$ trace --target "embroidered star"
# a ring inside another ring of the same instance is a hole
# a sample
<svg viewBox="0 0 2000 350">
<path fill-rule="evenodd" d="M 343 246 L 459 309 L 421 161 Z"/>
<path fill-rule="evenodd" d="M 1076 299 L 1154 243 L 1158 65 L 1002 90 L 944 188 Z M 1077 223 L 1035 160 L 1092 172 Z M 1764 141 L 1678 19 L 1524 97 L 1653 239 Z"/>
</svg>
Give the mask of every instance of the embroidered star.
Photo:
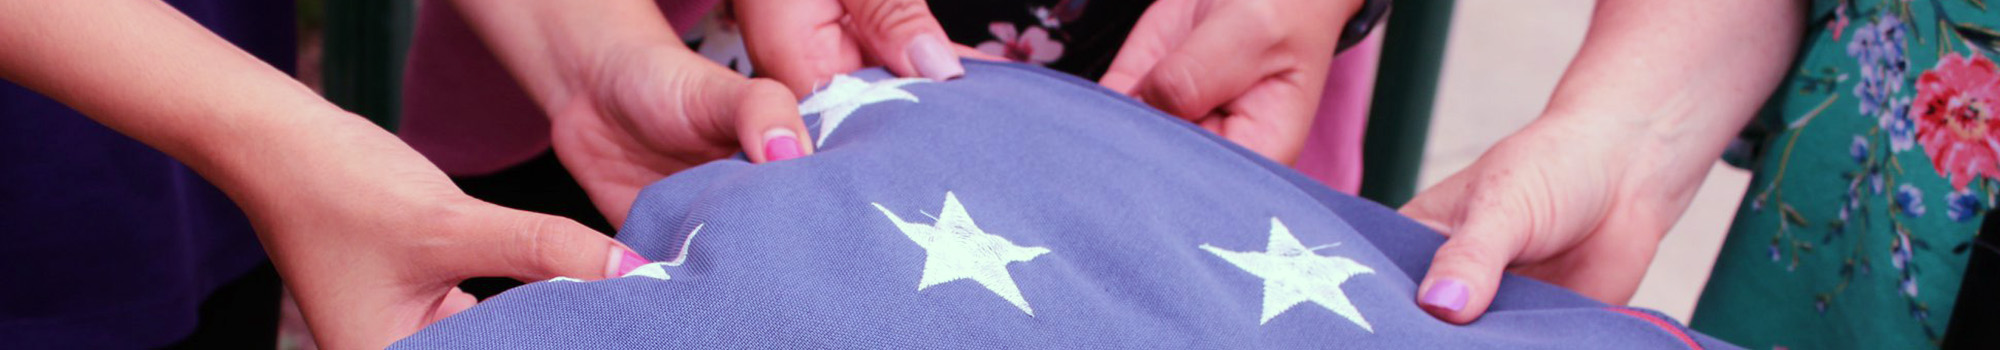
<svg viewBox="0 0 2000 350">
<path fill-rule="evenodd" d="M 878 203 L 871 203 L 894 223 L 910 239 L 926 250 L 925 266 L 917 289 L 921 291 L 932 286 L 963 279 L 970 279 L 1014 305 L 1030 316 L 1034 314 L 1006 267 L 1008 263 L 1029 261 L 1051 251 L 1041 247 L 1021 247 L 1002 237 L 988 233 L 977 227 L 953 193 L 947 192 L 942 212 L 933 224 L 908 223 Z"/>
<path fill-rule="evenodd" d="M 900 88 L 906 85 L 930 80 L 921 78 L 900 78 L 871 82 L 845 75 L 835 75 L 829 84 L 799 105 L 801 115 L 819 113 L 821 126 L 815 144 L 822 146 L 829 135 L 835 129 L 853 112 L 863 106 L 885 101 L 902 100 L 919 103 L 918 97 Z"/>
<path fill-rule="evenodd" d="M 705 223 L 700 223 L 685 237 L 680 251 L 673 260 L 652 262 L 640 266 L 617 278 L 632 277 L 643 277 L 664 280 L 671 280 L 671 275 L 665 271 L 665 267 L 677 267 L 685 263 L 688 252 L 691 248 L 692 241 L 705 225 Z M 548 280 L 545 282 L 585 282 L 579 279 L 563 276 L 559 276 Z"/>
<path fill-rule="evenodd" d="M 671 276 L 665 271 L 665 267 L 675 267 L 680 266 L 685 262 L 693 240 L 705 225 L 705 223 L 700 223 L 686 236 L 680 250 L 672 260 L 648 263 L 637 268 L 619 277 L 644 277 L 653 278 L 661 280 L 670 280 Z"/>
<path fill-rule="evenodd" d="M 1302 303 L 1310 301 L 1345 318 L 1372 334 L 1372 328 L 1339 286 L 1354 275 L 1375 273 L 1373 269 L 1348 258 L 1317 255 L 1314 250 L 1339 246 L 1335 244 L 1309 248 L 1304 246 L 1277 217 L 1272 217 L 1269 241 L 1265 252 L 1235 252 L 1204 244 L 1199 247 L 1252 274 L 1264 279 L 1262 324 Z"/>
</svg>

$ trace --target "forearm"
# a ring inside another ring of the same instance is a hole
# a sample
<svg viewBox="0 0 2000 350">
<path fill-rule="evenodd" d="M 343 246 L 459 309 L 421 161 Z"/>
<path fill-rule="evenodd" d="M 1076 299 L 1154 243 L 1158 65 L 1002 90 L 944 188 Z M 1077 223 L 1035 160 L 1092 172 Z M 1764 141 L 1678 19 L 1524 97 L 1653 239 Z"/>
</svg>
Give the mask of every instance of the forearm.
<svg viewBox="0 0 2000 350">
<path fill-rule="evenodd" d="M 1795 1 L 1682 1 L 1602 0 L 1598 3 L 1586 41 L 1564 76 L 1542 119 L 1585 125 L 1592 130 L 1615 130 L 1620 137 L 1644 137 L 1645 144 L 1704 161 L 1694 162 L 1703 165 L 1712 160 L 1761 105 L 1784 76 L 1803 29 L 1802 4 Z"/>
<path fill-rule="evenodd" d="M 162 2 L 148 1 L 70 1 L 0 0 L 0 12 L 9 14 L 0 27 L 0 75 L 65 103 L 100 122 L 189 164 L 249 209 L 287 193 L 301 192 L 302 180 L 335 176 L 343 169 L 359 168 L 353 163 L 380 150 L 408 152 L 385 132 L 350 114 L 340 111 L 282 72 L 237 49 Z M 288 178 L 283 175 L 302 173 L 314 177 Z"/>
<path fill-rule="evenodd" d="M 613 59 L 646 47 L 682 48 L 679 39 L 657 6 L 650 0 L 563 1 L 549 0 L 513 1 L 453 0 L 454 6 L 493 52 L 545 110 L 559 110 L 577 94 L 587 90 L 606 59 Z"/>
</svg>

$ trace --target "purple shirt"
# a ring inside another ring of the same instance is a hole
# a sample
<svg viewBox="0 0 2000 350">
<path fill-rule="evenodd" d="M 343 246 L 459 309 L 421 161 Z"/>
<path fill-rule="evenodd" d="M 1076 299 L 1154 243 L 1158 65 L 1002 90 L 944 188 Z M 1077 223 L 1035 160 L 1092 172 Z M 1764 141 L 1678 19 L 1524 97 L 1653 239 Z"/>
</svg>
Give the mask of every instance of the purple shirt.
<svg viewBox="0 0 2000 350">
<path fill-rule="evenodd" d="M 198 307 L 215 288 L 235 278 L 266 259 L 245 218 L 229 199 L 181 163 L 37 93 L 10 83 L 0 83 L 0 170 L 0 278 L 9 285 L 0 289 L 0 335 L 7 347 L 120 348 L 157 347 L 184 338 L 195 326 Z M 180 0 L 168 2 L 233 43 L 281 69 L 292 71 L 296 52 L 292 2 L 277 1 Z"/>
</svg>

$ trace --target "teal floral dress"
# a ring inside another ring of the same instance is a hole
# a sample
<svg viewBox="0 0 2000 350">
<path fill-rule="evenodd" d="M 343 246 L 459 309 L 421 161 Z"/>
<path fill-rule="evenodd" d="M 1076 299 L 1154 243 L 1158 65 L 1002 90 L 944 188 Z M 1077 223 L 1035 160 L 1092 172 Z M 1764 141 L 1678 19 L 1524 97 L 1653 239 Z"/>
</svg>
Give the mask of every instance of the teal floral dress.
<svg viewBox="0 0 2000 350">
<path fill-rule="evenodd" d="M 1965 271 L 1969 244 L 2000 190 L 2000 71 L 1994 64 L 2000 39 L 2000 13 L 1981 0 L 1820 0 L 1813 3 L 1804 42 L 1789 76 L 1731 154 L 1731 161 L 1756 173 L 1691 322 L 1695 329 L 1749 348 L 1925 348 L 1938 346 Z"/>
</svg>

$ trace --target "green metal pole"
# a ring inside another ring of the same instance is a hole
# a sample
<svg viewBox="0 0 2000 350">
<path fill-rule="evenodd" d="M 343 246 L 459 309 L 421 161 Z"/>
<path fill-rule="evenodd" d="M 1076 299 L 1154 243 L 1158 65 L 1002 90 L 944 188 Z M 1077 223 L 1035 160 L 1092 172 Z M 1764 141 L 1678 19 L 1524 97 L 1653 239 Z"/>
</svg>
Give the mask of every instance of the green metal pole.
<svg viewBox="0 0 2000 350">
<path fill-rule="evenodd" d="M 1364 135 L 1362 196 L 1392 207 L 1403 205 L 1413 196 L 1420 167 L 1446 42 L 1455 1 L 1449 0 L 1396 1 L 1388 19 L 1368 125 Z"/>
<path fill-rule="evenodd" d="M 333 0 L 324 2 L 325 22 L 322 57 L 322 85 L 325 97 L 348 111 L 364 116 L 386 129 L 394 130 L 400 115 L 400 85 L 411 36 L 416 6 L 411 0 Z"/>
</svg>

